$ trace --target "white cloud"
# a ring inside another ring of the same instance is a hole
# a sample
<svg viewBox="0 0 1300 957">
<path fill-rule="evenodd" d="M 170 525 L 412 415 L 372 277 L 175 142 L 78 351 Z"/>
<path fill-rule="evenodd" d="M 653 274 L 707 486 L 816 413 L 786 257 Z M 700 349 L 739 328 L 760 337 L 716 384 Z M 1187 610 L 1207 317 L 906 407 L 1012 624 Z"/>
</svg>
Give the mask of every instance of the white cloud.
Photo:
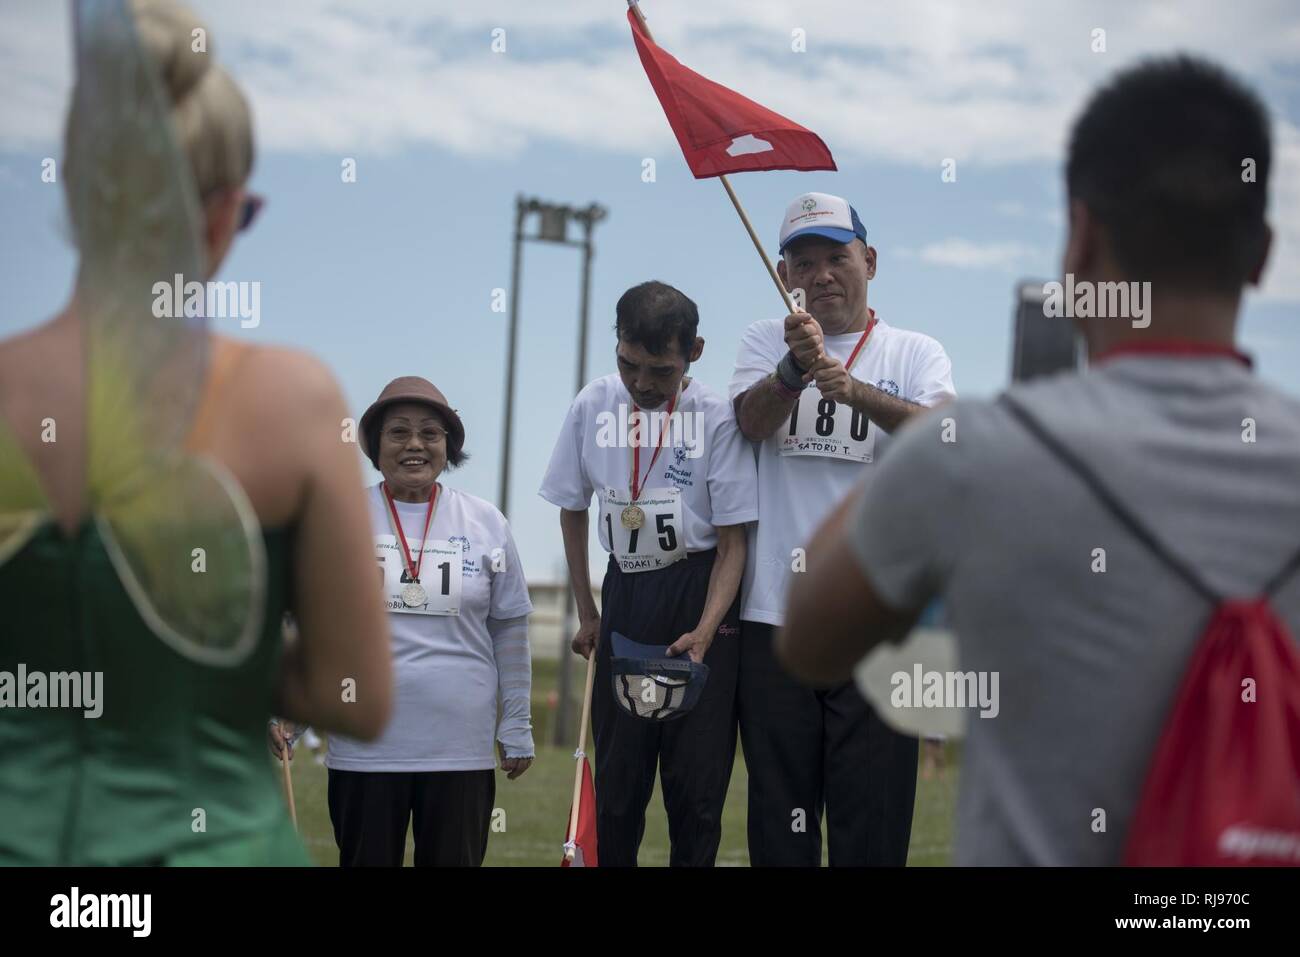
<svg viewBox="0 0 1300 957">
<path fill-rule="evenodd" d="M 1036 255 L 1038 251 L 1033 247 L 1017 242 L 1003 242 L 997 243 L 975 242 L 955 236 L 940 241 L 926 244 L 915 255 L 925 263 L 963 269 L 996 269 L 1011 270 L 1020 263 Z"/>
<path fill-rule="evenodd" d="M 1265 301 L 1300 302 L 1300 128 L 1289 123 L 1278 124 L 1274 148 L 1273 168 L 1270 177 L 1271 199 L 1271 224 L 1274 230 L 1273 249 L 1258 296 Z"/>
<path fill-rule="evenodd" d="M 1064 217 L 1055 205 L 1031 205 L 1020 200 L 1008 200 L 994 203 L 992 209 L 998 215 L 1010 219 L 1023 221 L 1027 220 L 1047 222 L 1053 225 L 1061 225 Z"/>
<path fill-rule="evenodd" d="M 1137 3 L 1124 0 L 1066 5 L 1017 0 L 986 4 L 939 0 L 865 6 L 855 0 L 717 0 L 691 4 L 646 0 L 642 6 L 660 43 L 688 65 L 819 132 L 841 160 L 889 162 L 936 169 L 950 156 L 963 167 L 1059 162 L 1070 121 L 1091 89 L 1114 69 L 1146 53 L 1184 49 L 1205 53 L 1250 78 L 1283 84 L 1300 46 L 1300 10 L 1289 0 L 1263 0 L 1235 9 L 1217 0 Z M 545 140 L 635 158 L 676 152 L 670 131 L 636 57 L 620 3 L 609 0 L 439 2 L 312 0 L 273 5 L 251 0 L 194 2 L 213 29 L 214 49 L 250 93 L 262 150 L 357 155 L 425 145 L 473 156 L 512 157 Z M 7 93 L 0 117 L 0 150 L 56 149 L 70 81 L 71 63 L 68 4 L 36 1 L 6 5 L 0 16 L 0 85 Z M 1300 142 L 1293 117 L 1280 125 L 1272 214 L 1279 236 L 1263 296 L 1300 300 Z M 931 254 L 969 262 L 972 253 L 936 243 Z M 1091 52 L 1092 29 L 1106 29 L 1107 53 Z M 506 53 L 491 52 L 492 29 L 505 29 Z M 791 51 L 791 30 L 805 30 L 807 53 Z"/>
<path fill-rule="evenodd" d="M 11 151 L 26 149 L 53 150 L 59 141 L 72 78 L 71 27 L 66 3 L 21 3 L 6 5 L 0 13 L 0 87 L 5 93 L 0 113 L 0 149 Z"/>
<path fill-rule="evenodd" d="M 743 0 L 688 4 L 654 0 L 643 6 L 661 43 L 686 63 L 813 128 L 845 156 L 936 165 L 946 156 L 983 164 L 1057 159 L 1071 115 L 1096 81 L 1143 51 L 1196 48 L 1254 75 L 1288 64 L 1300 42 L 1300 16 L 1282 0 L 1258 0 L 1247 17 L 1213 0 L 1187 0 L 1172 16 L 1163 5 L 1117 2 L 1049 9 L 1034 0 L 1009 0 L 992 6 L 927 0 L 873 6 L 868 14 L 855 0 L 754 3 Z M 620 4 L 609 0 L 443 2 L 303 0 L 281 5 L 216 0 L 195 5 L 213 26 L 214 47 L 251 93 L 264 146 L 285 150 L 392 149 L 422 143 L 479 155 L 520 152 L 537 137 L 638 154 L 672 142 L 634 51 Z M 0 125 L 0 146 L 54 140 L 71 70 L 69 15 L 65 3 L 26 3 L 1 13 L 0 78 L 10 93 Z M 1108 53 L 1090 52 L 1090 31 L 1099 24 L 1108 29 Z M 806 31 L 808 53 L 792 53 L 789 34 L 796 26 Z M 506 29 L 507 52 L 491 52 L 491 30 Z"/>
</svg>

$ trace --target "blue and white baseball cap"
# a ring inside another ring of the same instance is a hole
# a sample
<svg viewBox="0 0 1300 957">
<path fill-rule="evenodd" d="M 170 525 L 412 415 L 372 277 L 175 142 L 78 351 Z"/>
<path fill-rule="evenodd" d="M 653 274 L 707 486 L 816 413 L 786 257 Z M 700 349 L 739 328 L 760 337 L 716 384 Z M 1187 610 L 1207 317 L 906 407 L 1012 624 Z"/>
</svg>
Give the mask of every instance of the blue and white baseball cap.
<svg viewBox="0 0 1300 957">
<path fill-rule="evenodd" d="M 683 716 L 695 706 L 707 681 L 709 670 L 707 665 L 692 661 L 686 653 L 672 658 L 667 656 L 668 645 L 649 645 L 632 640 L 614 630 L 611 634 L 611 676 L 614 695 L 619 706 L 632 717 L 654 720 L 669 720 Z"/>
<path fill-rule="evenodd" d="M 821 236 L 845 245 L 857 238 L 866 243 L 866 230 L 859 216 L 850 204 L 843 198 L 827 194 L 814 192 L 804 194 L 796 198 L 786 210 L 781 229 L 779 249 L 782 253 L 790 242 L 805 235 Z"/>
</svg>

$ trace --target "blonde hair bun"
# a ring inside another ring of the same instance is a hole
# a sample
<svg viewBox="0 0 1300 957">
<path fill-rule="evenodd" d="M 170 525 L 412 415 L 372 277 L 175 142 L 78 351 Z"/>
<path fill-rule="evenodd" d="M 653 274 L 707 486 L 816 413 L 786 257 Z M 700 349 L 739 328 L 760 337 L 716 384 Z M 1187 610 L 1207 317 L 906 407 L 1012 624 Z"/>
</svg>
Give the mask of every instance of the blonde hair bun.
<svg viewBox="0 0 1300 957">
<path fill-rule="evenodd" d="M 180 105 L 213 65 L 211 46 L 206 25 L 186 6 L 174 0 L 131 0 L 131 9 L 141 44 L 157 64 L 165 87 L 173 104 Z"/>
<path fill-rule="evenodd" d="M 131 0 L 130 5 L 142 49 L 157 65 L 162 85 L 172 104 L 171 114 L 178 145 L 189 161 L 200 199 L 222 189 L 242 186 L 251 172 L 254 155 L 251 114 L 245 97 L 230 76 L 214 59 L 212 37 L 204 22 L 179 0 Z M 70 162 L 75 153 L 71 142 L 77 131 L 75 95 L 65 131 L 64 186 L 70 192 L 76 173 Z"/>
</svg>

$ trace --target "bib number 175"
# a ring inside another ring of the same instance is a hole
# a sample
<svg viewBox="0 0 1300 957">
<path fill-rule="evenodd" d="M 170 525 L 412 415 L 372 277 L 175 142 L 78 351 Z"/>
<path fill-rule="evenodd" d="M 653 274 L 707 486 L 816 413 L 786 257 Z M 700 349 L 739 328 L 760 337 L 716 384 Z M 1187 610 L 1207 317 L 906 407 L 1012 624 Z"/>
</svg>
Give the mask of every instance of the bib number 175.
<svg viewBox="0 0 1300 957">
<path fill-rule="evenodd" d="M 615 489 L 606 489 L 602 496 L 601 521 L 604 526 L 602 533 L 623 572 L 649 571 L 663 568 L 686 557 L 682 506 L 680 490 L 674 487 L 658 489 L 647 489 L 637 502 L 637 508 L 643 516 L 643 526 L 638 528 L 625 528 L 620 520 L 623 513 L 631 505 L 630 496 Z"/>
<path fill-rule="evenodd" d="M 651 534 L 657 534 L 659 549 L 667 554 L 677 550 L 677 535 L 672 523 L 672 514 L 660 514 L 654 515 L 656 528 Z M 629 537 L 627 549 L 628 553 L 638 553 L 639 537 L 643 529 L 637 528 L 628 530 Z M 609 541 L 615 542 L 614 529 L 611 513 L 606 512 L 605 517 Z"/>
</svg>

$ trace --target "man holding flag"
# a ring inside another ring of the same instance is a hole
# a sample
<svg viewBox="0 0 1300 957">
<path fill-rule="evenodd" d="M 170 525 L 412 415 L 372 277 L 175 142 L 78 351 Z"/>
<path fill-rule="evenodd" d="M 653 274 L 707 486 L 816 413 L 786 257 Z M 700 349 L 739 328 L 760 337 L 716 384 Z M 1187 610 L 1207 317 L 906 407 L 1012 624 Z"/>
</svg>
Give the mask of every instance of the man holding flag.
<svg viewBox="0 0 1300 957">
<path fill-rule="evenodd" d="M 781 669 L 773 655 L 773 633 L 782 623 L 791 575 L 803 571 L 815 527 L 856 482 L 870 476 L 891 432 L 925 408 L 954 397 L 950 360 L 934 338 L 886 325 L 868 305 L 868 283 L 876 276 L 877 254 L 857 213 L 843 198 L 811 192 L 793 200 L 781 222 L 779 276 L 789 289 L 802 293 L 808 311 L 753 323 L 742 339 L 730 390 L 741 431 L 758 445 L 759 521 L 752 529 L 742 604 L 743 629 L 738 698 L 740 730 L 749 773 L 749 846 L 752 865 L 820 865 L 820 819 L 825 806 L 831 865 L 902 865 L 906 863 L 917 770 L 917 740 L 895 733 L 876 716 L 851 682 L 816 692 L 797 683 Z"/>
<path fill-rule="evenodd" d="M 788 580 L 814 527 L 874 461 L 878 439 L 924 408 L 954 395 L 949 362 L 941 346 L 931 338 L 884 325 L 867 306 L 867 283 L 876 273 L 876 254 L 857 215 L 844 200 L 816 193 L 797 198 L 780 229 L 782 263 L 774 268 L 728 180 L 726 174 L 762 170 L 836 170 L 826 144 L 811 130 L 685 67 L 655 43 L 635 0 L 628 15 L 638 55 L 695 178 L 719 177 L 784 303 L 788 318 L 755 323 L 745 335 L 731 387 L 736 417 L 745 436 L 759 443 L 759 524 L 750 530 L 742 613 L 745 623 L 737 691 L 741 735 L 749 771 L 749 845 L 752 864 L 819 865 L 821 812 L 828 807 L 831 864 L 905 863 L 915 786 L 917 742 L 886 729 L 850 684 L 817 693 L 798 685 L 780 669 L 772 655 L 773 630 L 781 625 Z M 788 289 L 807 292 L 810 314 L 796 309 Z"/>
</svg>

